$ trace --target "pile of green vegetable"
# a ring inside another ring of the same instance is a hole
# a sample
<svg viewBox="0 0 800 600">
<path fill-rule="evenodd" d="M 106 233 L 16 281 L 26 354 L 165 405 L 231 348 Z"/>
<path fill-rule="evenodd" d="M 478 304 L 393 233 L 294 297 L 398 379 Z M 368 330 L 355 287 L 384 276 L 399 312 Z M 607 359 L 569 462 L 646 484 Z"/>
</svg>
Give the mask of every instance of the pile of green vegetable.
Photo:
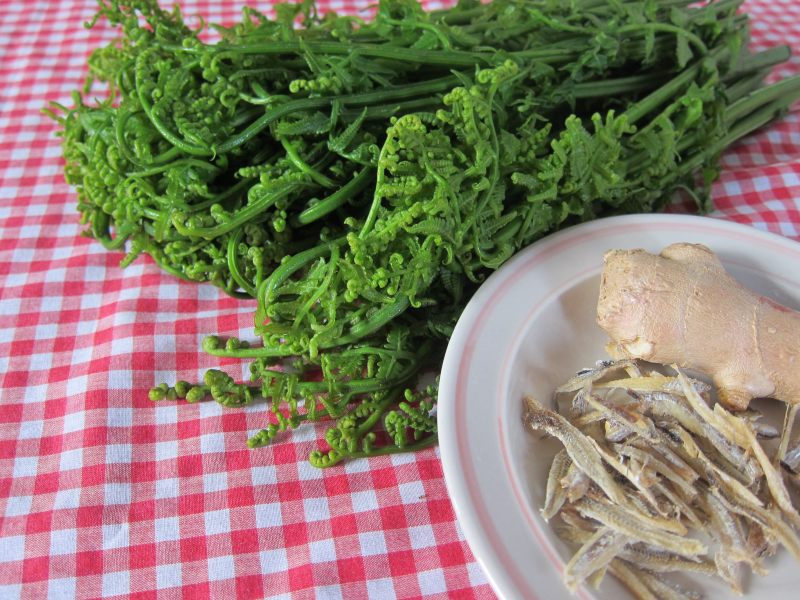
<svg viewBox="0 0 800 600">
<path fill-rule="evenodd" d="M 721 150 L 780 115 L 800 94 L 800 77 L 763 87 L 769 69 L 788 58 L 788 48 L 748 53 L 748 17 L 736 14 L 740 0 L 724 0 L 697 7 L 685 0 L 495 0 L 487 4 L 466 0 L 447 10 L 425 12 L 415 0 L 382 0 L 369 23 L 352 16 L 318 15 L 313 2 L 277 6 L 275 19 L 245 8 L 241 22 L 231 27 L 212 26 L 220 41 L 204 42 L 207 31 L 189 28 L 178 9 L 165 11 L 153 0 L 101 0 L 98 16 L 121 28 L 121 38 L 91 54 L 86 92 L 69 108 L 55 105 L 51 114 L 61 123 L 67 180 L 77 189 L 79 210 L 90 234 L 110 249 L 126 249 L 123 266 L 146 252 L 165 270 L 184 279 L 211 282 L 234 296 L 256 297 L 255 330 L 263 342 L 253 346 L 236 339 L 207 338 L 202 347 L 214 355 L 252 359 L 252 382 L 238 383 L 221 371 L 210 370 L 203 385 L 156 386 L 151 399 L 180 398 L 195 402 L 209 394 L 225 406 L 241 406 L 260 396 L 272 402 L 272 422 L 248 442 L 252 447 L 268 443 L 279 431 L 330 416 L 326 450 L 312 452 L 311 463 L 324 468 L 347 458 L 426 447 L 436 441 L 436 385 L 420 388 L 420 374 L 437 367 L 459 314 L 477 285 L 522 247 L 561 227 L 607 215 L 660 210 L 680 188 L 706 209 Z M 107 83 L 105 100 L 90 103 L 84 100 L 93 81 Z"/>
</svg>

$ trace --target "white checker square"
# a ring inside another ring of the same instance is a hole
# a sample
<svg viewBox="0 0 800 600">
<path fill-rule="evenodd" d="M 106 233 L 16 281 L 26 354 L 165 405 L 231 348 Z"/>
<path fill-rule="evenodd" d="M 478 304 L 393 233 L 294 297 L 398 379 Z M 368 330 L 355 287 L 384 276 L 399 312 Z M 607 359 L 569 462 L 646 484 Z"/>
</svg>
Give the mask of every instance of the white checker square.
<svg viewBox="0 0 800 600">
<path fill-rule="evenodd" d="M 406 504 L 419 503 L 425 495 L 425 490 L 421 481 L 411 481 L 413 482 L 404 483 L 399 485 L 399 492 L 403 503 Z"/>
<path fill-rule="evenodd" d="M 382 555 L 387 554 L 387 548 L 384 534 L 380 531 L 373 531 L 359 534 L 359 539 L 362 556 Z"/>
<path fill-rule="evenodd" d="M 26 387 L 24 393 L 24 403 L 40 403 L 46 401 L 49 384 L 40 384 L 38 385 L 31 385 Z M 47 361 L 48 365 L 44 369 L 49 369 L 52 362 L 52 357 L 52 355 Z M 36 356 L 47 356 L 45 355 L 33 355 Z M 38 370 L 32 367 L 31 370 Z M 43 423 L 40 420 L 39 423 Z"/>
<path fill-rule="evenodd" d="M 18 440 L 27 439 L 37 439 L 42 437 L 44 420 L 36 419 L 34 420 L 27 420 L 22 422 L 17 437 Z M 40 386 L 29 386 L 26 390 L 26 403 L 27 401 L 27 390 L 33 387 L 42 387 Z"/>
<path fill-rule="evenodd" d="M 92 358 L 94 349 L 92 346 L 76 347 L 72 351 L 71 361 L 73 365 L 83 364 L 89 362 Z M 92 334 L 95 328 L 90 320 L 83 322 L 79 322 L 77 327 L 76 336 L 80 336 Z M 83 327 L 87 331 L 81 331 Z"/>
<path fill-rule="evenodd" d="M 75 411 L 65 415 L 64 418 L 63 433 L 70 433 L 80 431 L 84 428 L 85 418 L 85 411 Z"/>
<path fill-rule="evenodd" d="M 308 461 L 300 461 L 297 466 L 298 470 L 298 476 L 299 480 L 304 481 L 323 479 L 323 469 L 315 467 Z M 305 428 L 304 427 L 299 429 L 310 431 L 312 437 L 316 438 L 316 433 L 312 427 Z M 294 443 L 298 443 L 302 440 L 298 440 L 293 437 Z"/>
<path fill-rule="evenodd" d="M 44 279 L 45 282 L 54 283 L 58 283 L 63 282 L 67 280 L 67 272 L 65 268 L 50 268 L 45 272 Z M 56 301 L 60 302 L 60 298 L 51 298 L 48 300 Z M 53 308 L 48 309 L 53 311 Z"/>
<path fill-rule="evenodd" d="M 81 468 L 83 465 L 83 450 L 80 446 L 79 448 L 69 449 L 71 450 L 62 451 L 60 458 L 60 470 L 64 471 Z"/>
<path fill-rule="evenodd" d="M 205 529 L 207 535 L 212 535 L 226 533 L 230 533 L 231 529 L 230 520 L 230 513 L 229 509 L 223 509 L 204 513 Z"/>
<path fill-rule="evenodd" d="M 108 382 L 107 387 L 112 390 L 130 390 L 133 384 L 131 371 L 127 369 L 121 370 L 110 370 L 108 374 Z"/>
<path fill-rule="evenodd" d="M 111 355 L 119 356 L 120 355 L 130 355 L 133 351 L 133 338 L 126 335 L 125 337 L 115 338 L 111 342 L 111 350 L 110 348 Z"/>
<path fill-rule="evenodd" d="M 7 600 L 15 600 L 22 599 L 22 584 L 0 584 L 0 598 Z"/>
<path fill-rule="evenodd" d="M 100 282 L 105 281 L 107 273 L 106 272 L 106 267 L 93 265 L 94 266 L 89 266 L 84 269 L 83 276 L 84 281 L 89 282 Z"/>
<path fill-rule="evenodd" d="M 209 473 L 203 475 L 203 489 L 205 493 L 212 493 L 226 490 L 228 486 L 227 474 L 224 472 L 219 473 Z"/>
<path fill-rule="evenodd" d="M 392 464 L 394 466 L 399 466 L 414 463 L 416 459 L 415 453 L 411 452 L 404 452 L 390 455 Z"/>
<path fill-rule="evenodd" d="M 122 427 L 124 428 L 131 427 L 133 422 L 133 409 L 129 407 L 111 407 L 107 409 L 106 420 L 108 427 Z"/>
<path fill-rule="evenodd" d="M 80 308 L 83 312 L 83 310 L 98 308 L 101 306 L 103 297 L 102 294 L 92 293 L 88 293 L 81 296 L 81 301 Z"/>
<path fill-rule="evenodd" d="M 10 517 L 28 515 L 30 512 L 32 504 L 32 496 L 12 496 L 7 499 L 5 511 L 5 516 Z"/>
<path fill-rule="evenodd" d="M 322 563 L 336 560 L 336 553 L 335 544 L 333 539 L 322 539 L 324 540 L 314 541 L 309 543 L 310 559 L 312 563 Z"/>
<path fill-rule="evenodd" d="M 322 520 L 330 520 L 330 512 L 327 498 L 322 497 L 320 498 L 307 498 L 303 500 L 305 519 L 308 522 L 320 521 Z"/>
<path fill-rule="evenodd" d="M 352 494 L 352 499 L 353 509 L 357 512 L 364 512 L 378 509 L 378 504 L 377 497 L 374 490 L 364 490 L 366 491 L 356 492 Z"/>
<path fill-rule="evenodd" d="M 38 340 L 52 340 L 56 339 L 56 335 L 58 332 L 58 324 L 54 323 L 41 323 L 37 325 L 33 335 Z"/>
<path fill-rule="evenodd" d="M 118 572 L 103 573 L 102 586 L 102 593 L 104 597 L 116 596 L 121 595 L 126 595 L 130 593 L 130 571 L 122 571 Z"/>
<path fill-rule="evenodd" d="M 174 440 L 169 441 L 157 442 L 155 445 L 155 454 L 156 460 L 169 460 L 177 458 L 178 450 L 178 442 Z"/>
<path fill-rule="evenodd" d="M 370 471 L 370 462 L 365 458 L 358 458 L 360 459 L 349 460 L 344 462 L 344 468 L 346 473 L 351 474 L 362 473 Z"/>
<path fill-rule="evenodd" d="M 80 488 L 74 488 L 70 489 L 62 489 L 57 492 L 56 495 L 53 507 L 55 509 L 68 509 L 77 508 L 80 503 L 80 495 L 81 491 Z"/>
<path fill-rule="evenodd" d="M 177 423 L 178 409 L 177 405 L 171 402 L 167 403 L 162 403 L 155 404 L 155 418 L 156 424 L 162 425 L 167 424 L 173 424 Z"/>
<path fill-rule="evenodd" d="M 103 537 L 102 550 L 108 550 L 118 548 L 123 548 L 129 546 L 129 527 L 128 523 L 120 523 L 122 524 L 103 525 L 102 530 Z"/>
<path fill-rule="evenodd" d="M 9 315 L 18 315 L 20 312 L 21 302 L 21 298 L 9 298 L 0 300 L 0 314 Z M 2 331 L 5 333 L 0 333 L 0 339 L 7 341 L 11 341 L 13 333 L 13 328 L 7 328 Z"/>
<path fill-rule="evenodd" d="M 38 466 L 38 457 L 33 457 L 17 456 L 15 459 L 13 469 L 13 478 L 33 476 L 36 475 Z"/>
<path fill-rule="evenodd" d="M 156 584 L 158 589 L 160 590 L 177 587 L 182 585 L 182 575 L 181 564 L 168 564 L 166 565 L 156 565 Z"/>
<path fill-rule="evenodd" d="M 17 536 L 10 536 L 0 537 L 0 563 L 7 562 L 14 562 L 23 560 L 25 553 L 25 538 L 22 534 Z"/>
<path fill-rule="evenodd" d="M 200 447 L 203 454 L 219 452 L 225 452 L 225 441 L 223 433 L 210 433 L 208 434 L 204 434 L 200 436 Z"/>
<path fill-rule="evenodd" d="M 251 476 L 253 485 L 257 487 L 263 485 L 273 484 L 277 483 L 277 471 L 275 466 L 265 466 L 263 467 L 253 467 L 251 470 Z"/>
<path fill-rule="evenodd" d="M 234 559 L 233 556 L 222 556 L 208 559 L 208 572 L 210 581 L 218 581 L 232 579 L 235 577 Z"/>
<path fill-rule="evenodd" d="M 86 375 L 72 376 L 67 382 L 66 389 L 66 393 L 68 397 L 72 397 L 84 394 L 88 388 L 88 378 Z"/>
<path fill-rule="evenodd" d="M 397 597 L 392 580 L 388 578 L 384 578 L 367 581 L 367 590 L 369 600 L 393 600 Z"/>
<path fill-rule="evenodd" d="M 58 579 L 50 579 L 48 587 L 48 600 L 62 600 L 66 598 L 76 598 L 76 578 L 60 578 Z"/>
<path fill-rule="evenodd" d="M 155 519 L 155 537 L 157 542 L 170 541 L 175 541 L 180 539 L 179 517 L 166 517 L 166 518 Z"/>
<path fill-rule="evenodd" d="M 106 483 L 104 486 L 104 500 L 106 505 L 126 505 L 131 503 L 131 485 L 128 483 Z"/>
<path fill-rule="evenodd" d="M 52 530 L 50 541 L 50 555 L 69 555 L 75 553 L 77 548 L 77 530 L 73 529 L 66 529 L 62 530 Z"/>
<path fill-rule="evenodd" d="M 417 577 L 421 592 L 423 596 L 438 594 L 443 594 L 447 592 L 447 588 L 443 570 L 441 569 L 436 569 L 429 571 L 425 571 L 418 573 Z"/>
<path fill-rule="evenodd" d="M 177 498 L 179 494 L 179 483 L 177 478 L 167 478 L 165 479 L 157 479 L 155 483 L 155 499 Z"/>
<path fill-rule="evenodd" d="M 286 550 L 283 548 L 277 548 L 279 549 L 262 551 L 259 554 L 262 573 L 267 574 L 282 573 L 288 570 L 288 562 Z"/>
<path fill-rule="evenodd" d="M 271 503 L 267 504 L 259 504 L 255 506 L 255 514 L 256 528 L 263 529 L 270 527 L 276 527 L 282 525 L 282 516 L 280 503 Z"/>
<path fill-rule="evenodd" d="M 106 446 L 106 462 L 110 464 L 129 464 L 132 460 L 132 445 L 128 444 L 113 444 Z"/>
<path fill-rule="evenodd" d="M 436 541 L 433 529 L 430 525 L 421 525 L 408 528 L 408 532 L 412 549 L 418 549 L 432 547 L 436 546 Z"/>
<path fill-rule="evenodd" d="M 324 600 L 342 600 L 343 596 L 342 595 L 341 587 L 338 585 L 331 585 L 327 586 L 318 587 L 316 591 L 316 598 Z"/>
<path fill-rule="evenodd" d="M 488 581 L 483 570 L 477 562 L 472 562 L 467 564 L 468 578 L 471 586 L 475 587 L 487 584 Z"/>
<path fill-rule="evenodd" d="M 48 371 L 52 366 L 53 355 L 50 353 L 32 353 L 29 358 L 28 369 L 31 371 Z M 31 401 L 41 401 L 45 398 L 38 398 Z M 26 402 L 27 400 L 28 394 L 26 394 Z"/>
</svg>

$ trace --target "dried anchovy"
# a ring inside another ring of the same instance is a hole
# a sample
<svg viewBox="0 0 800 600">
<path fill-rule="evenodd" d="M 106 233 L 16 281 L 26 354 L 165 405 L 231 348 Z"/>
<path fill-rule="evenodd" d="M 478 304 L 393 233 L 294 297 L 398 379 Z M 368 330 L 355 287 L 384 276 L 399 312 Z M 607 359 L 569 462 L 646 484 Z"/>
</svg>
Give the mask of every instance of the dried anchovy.
<svg viewBox="0 0 800 600">
<path fill-rule="evenodd" d="M 763 561 L 783 545 L 800 561 L 800 537 L 792 526 L 800 527 L 800 516 L 791 504 L 784 478 L 800 488 L 800 444 L 790 447 L 791 429 L 799 408 L 788 409 L 781 432 L 760 420 L 762 414 L 752 410 L 736 415 L 710 402 L 710 387 L 673 367 L 674 377 L 633 361 L 605 362 L 576 376 L 556 392 L 569 415 L 568 419 L 528 399 L 527 426 L 556 436 L 565 446 L 559 463 L 550 468 L 545 515 L 556 518 L 555 531 L 564 540 L 579 547 L 564 573 L 570 590 L 583 583 L 597 587 L 607 571 L 619 578 L 638 598 L 693 599 L 700 595 L 676 587 L 659 577 L 658 573 L 689 572 L 719 577 L 736 592 L 743 593 L 746 567 L 763 576 L 767 571 Z M 770 458 L 758 440 L 780 438 L 778 451 Z M 704 542 L 710 538 L 714 542 L 713 549 Z"/>
</svg>

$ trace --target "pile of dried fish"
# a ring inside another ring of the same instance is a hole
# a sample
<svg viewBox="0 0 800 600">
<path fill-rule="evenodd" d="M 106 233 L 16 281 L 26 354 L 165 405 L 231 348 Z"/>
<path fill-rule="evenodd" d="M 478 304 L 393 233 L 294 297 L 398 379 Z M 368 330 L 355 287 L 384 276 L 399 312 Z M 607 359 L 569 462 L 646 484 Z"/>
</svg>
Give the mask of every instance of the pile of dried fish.
<svg viewBox="0 0 800 600">
<path fill-rule="evenodd" d="M 525 422 L 529 428 L 556 437 L 565 447 L 554 458 L 547 482 L 545 504 L 541 512 L 546 521 L 558 515 L 557 532 L 566 542 L 580 546 L 563 571 L 566 585 L 573 591 L 584 582 L 597 587 L 607 571 L 618 577 L 637 598 L 660 599 L 701 597 L 661 578 L 664 573 L 683 571 L 717 576 L 741 595 L 746 569 L 766 575 L 765 561 L 782 545 L 800 561 L 800 539 L 794 529 L 800 527 L 800 516 L 794 507 L 784 481 L 797 481 L 793 471 L 800 461 L 800 449 L 789 450 L 789 440 L 797 407 L 788 408 L 782 432 L 759 421 L 761 414 L 752 410 L 734 415 L 712 401 L 710 387 L 675 368 L 657 370 L 634 361 L 600 362 L 596 368 L 582 371 L 555 392 L 556 403 L 565 407 L 560 411 L 549 410 L 530 397 L 526 399 Z M 770 439 L 777 450 L 769 453 L 758 439 Z"/>
</svg>

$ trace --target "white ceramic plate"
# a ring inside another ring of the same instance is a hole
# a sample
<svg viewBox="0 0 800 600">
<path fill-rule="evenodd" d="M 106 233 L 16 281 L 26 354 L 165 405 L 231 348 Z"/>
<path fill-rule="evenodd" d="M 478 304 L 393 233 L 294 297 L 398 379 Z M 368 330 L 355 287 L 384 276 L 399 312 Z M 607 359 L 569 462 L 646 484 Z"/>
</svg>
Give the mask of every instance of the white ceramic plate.
<svg viewBox="0 0 800 600">
<path fill-rule="evenodd" d="M 553 389 L 577 370 L 605 357 L 606 336 L 594 321 L 604 251 L 615 248 L 643 248 L 655 253 L 672 242 L 704 243 L 717 253 L 730 273 L 746 286 L 793 308 L 800 309 L 800 243 L 738 224 L 705 217 L 670 215 L 636 215 L 599 220 L 556 233 L 527 248 L 487 279 L 466 308 L 449 343 L 443 366 L 438 406 L 440 445 L 447 487 L 468 542 L 501 598 L 554 600 L 571 597 L 561 582 L 561 571 L 570 554 L 539 515 L 549 465 L 560 444 L 525 432 L 521 423 L 523 396 L 532 395 L 548 403 Z M 783 550 L 769 564 L 771 572 L 767 578 L 753 577 L 747 584 L 749 599 L 798 597 L 800 567 Z M 631 597 L 611 576 L 606 578 L 599 591 L 581 589 L 577 597 L 616 600 Z M 736 598 L 726 586 L 702 577 L 684 581 L 713 599 Z"/>
</svg>

